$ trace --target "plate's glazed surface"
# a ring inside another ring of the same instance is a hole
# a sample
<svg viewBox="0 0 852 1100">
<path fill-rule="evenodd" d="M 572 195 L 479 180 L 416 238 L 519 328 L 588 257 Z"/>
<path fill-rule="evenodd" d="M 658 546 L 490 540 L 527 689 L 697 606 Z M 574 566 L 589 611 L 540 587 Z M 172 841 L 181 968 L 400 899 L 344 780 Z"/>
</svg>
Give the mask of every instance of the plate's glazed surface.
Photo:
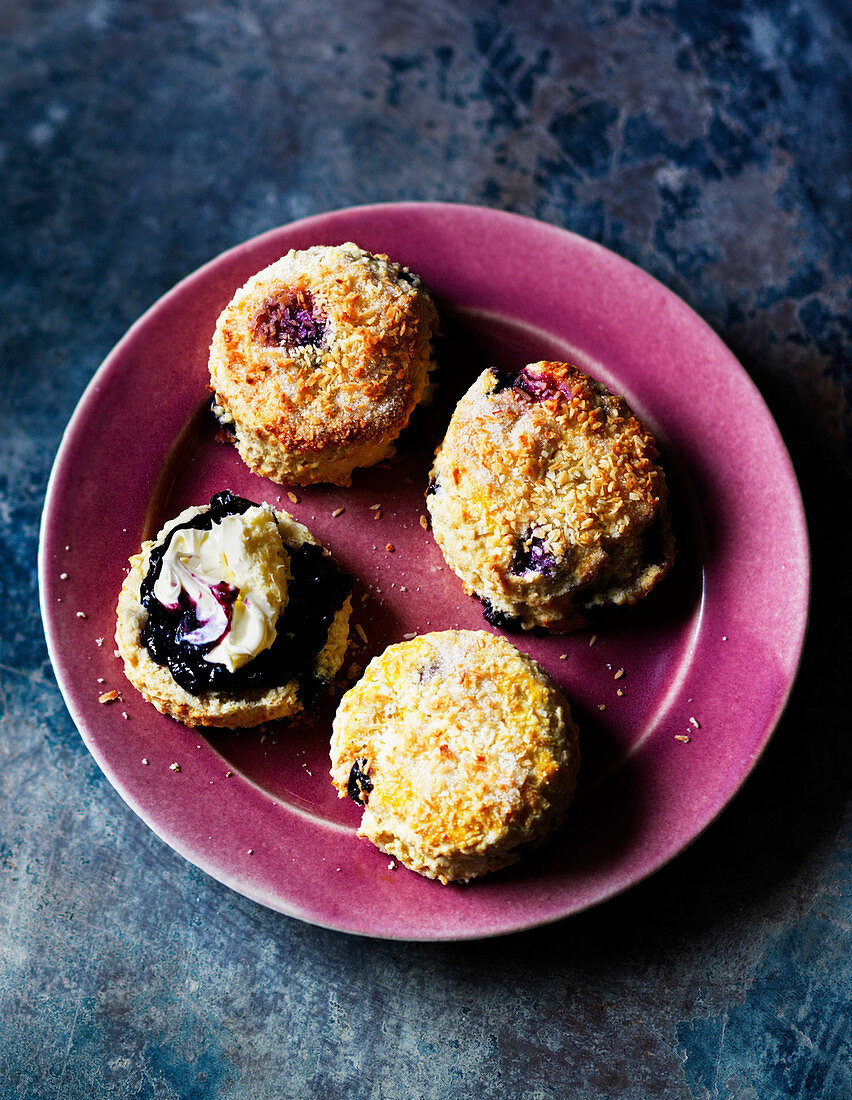
<svg viewBox="0 0 852 1100">
<path fill-rule="evenodd" d="M 557 919 L 620 892 L 661 866 L 700 832 L 738 790 L 771 735 L 795 675 L 807 617 L 808 557 L 802 502 L 786 450 L 761 398 L 731 353 L 689 308 L 649 276 L 601 247 L 548 225 L 488 209 L 437 204 L 398 204 L 341 210 L 277 229 L 224 254 L 179 284 L 136 323 L 99 369 L 69 425 L 52 474 L 43 520 L 40 571 L 44 624 L 59 683 L 82 736 L 105 774 L 133 809 L 172 847 L 220 881 L 268 906 L 318 924 L 363 934 L 410 939 L 454 939 L 498 934 Z M 360 810 L 347 800 L 338 801 L 328 776 L 328 738 L 339 687 L 312 720 L 239 733 L 192 731 L 156 713 L 126 682 L 113 649 L 114 607 L 127 559 L 168 517 L 224 488 L 285 508 L 307 525 L 357 578 L 354 623 L 362 625 L 346 663 L 359 665 L 407 633 L 452 627 L 490 630 L 420 523 L 430 459 L 456 400 L 485 365 L 520 365 L 541 358 L 569 359 L 623 394 L 657 434 L 667 465 L 679 555 L 671 574 L 652 597 L 605 627 L 561 638 L 512 637 L 516 644 L 539 660 L 571 697 L 582 734 L 583 764 L 578 795 L 564 830 L 517 867 L 466 886 L 441 886 L 408 872 L 355 836 Z M 248 276 L 289 249 L 350 240 L 412 266 L 435 295 L 443 325 L 434 405 L 418 412 L 392 465 L 356 473 L 352 488 L 296 489 L 297 504 L 281 488 L 248 472 L 232 448 L 217 442 L 207 406 L 207 350 L 217 315 Z M 115 687 L 121 701 L 102 706 L 97 697 Z"/>
</svg>

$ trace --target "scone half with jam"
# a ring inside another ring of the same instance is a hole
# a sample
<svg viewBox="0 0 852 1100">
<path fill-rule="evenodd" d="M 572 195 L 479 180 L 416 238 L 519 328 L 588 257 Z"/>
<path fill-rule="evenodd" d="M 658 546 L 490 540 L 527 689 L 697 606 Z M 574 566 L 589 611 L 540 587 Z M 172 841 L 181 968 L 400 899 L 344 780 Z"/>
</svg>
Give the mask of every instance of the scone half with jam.
<svg viewBox="0 0 852 1100">
<path fill-rule="evenodd" d="M 156 709 L 190 726 L 244 727 L 294 715 L 311 708 L 339 670 L 347 646 L 351 581 L 304 526 L 285 513 L 224 491 L 212 496 L 209 506 L 188 508 L 169 523 L 133 557 L 118 600 L 116 640 L 127 678 Z"/>
</svg>

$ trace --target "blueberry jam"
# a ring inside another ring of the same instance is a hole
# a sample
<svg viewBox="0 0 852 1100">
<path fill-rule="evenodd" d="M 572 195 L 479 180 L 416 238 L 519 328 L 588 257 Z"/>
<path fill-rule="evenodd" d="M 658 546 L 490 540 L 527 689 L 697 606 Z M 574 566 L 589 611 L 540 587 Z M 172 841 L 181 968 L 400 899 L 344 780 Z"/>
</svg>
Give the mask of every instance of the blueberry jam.
<svg viewBox="0 0 852 1100">
<path fill-rule="evenodd" d="M 316 346 L 322 343 L 325 334 L 326 318 L 315 312 L 313 299 L 309 291 L 295 290 L 279 298 L 270 298 L 266 300 L 255 322 L 254 336 L 264 344 L 289 348 Z"/>
<path fill-rule="evenodd" d="M 173 528 L 165 540 L 151 551 L 149 569 L 140 589 L 141 603 L 149 614 L 140 636 L 154 662 L 167 666 L 176 682 L 192 694 L 213 690 L 236 693 L 252 688 L 268 689 L 297 679 L 304 704 L 311 706 L 326 685 L 313 674 L 314 659 L 326 643 L 332 620 L 351 590 L 351 581 L 319 547 L 308 543 L 294 550 L 284 546 L 291 562 L 287 604 L 276 622 L 277 636 L 273 644 L 233 673 L 225 665 L 205 660 L 205 655 L 215 647 L 217 640 L 194 643 L 191 636 L 202 629 L 191 603 L 182 592 L 178 608 L 166 608 L 154 597 L 154 588 L 161 571 L 163 557 L 175 532 L 185 529 L 209 530 L 228 515 L 242 514 L 257 505 L 226 490 L 211 497 L 210 509 Z M 214 592 L 229 616 L 228 606 L 230 586 L 219 584 Z"/>
<path fill-rule="evenodd" d="M 511 566 L 512 572 L 516 575 L 521 576 L 529 574 L 537 574 L 543 576 L 551 576 L 556 573 L 558 566 L 557 558 L 549 551 L 543 538 L 529 534 L 518 542 Z"/>
<path fill-rule="evenodd" d="M 355 803 L 366 804 L 368 795 L 373 789 L 373 785 L 366 770 L 368 765 L 367 758 L 355 760 L 352 766 L 347 785 L 347 794 Z"/>
<path fill-rule="evenodd" d="M 509 388 L 536 401 L 553 400 L 561 394 L 569 401 L 574 394 L 568 385 L 545 372 L 533 373 L 526 367 L 518 371 L 512 371 L 492 369 L 498 380 L 491 392 L 493 394 Z"/>
</svg>

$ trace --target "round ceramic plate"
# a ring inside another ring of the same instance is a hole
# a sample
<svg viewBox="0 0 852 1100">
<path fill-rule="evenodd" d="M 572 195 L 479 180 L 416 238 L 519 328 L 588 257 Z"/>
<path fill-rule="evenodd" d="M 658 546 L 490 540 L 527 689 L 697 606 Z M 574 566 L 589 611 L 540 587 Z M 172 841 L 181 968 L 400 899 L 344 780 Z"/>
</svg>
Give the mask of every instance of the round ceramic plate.
<svg viewBox="0 0 852 1100">
<path fill-rule="evenodd" d="M 164 841 L 214 878 L 265 905 L 322 926 L 375 936 L 425 940 L 481 937 L 531 927 L 589 907 L 641 880 L 679 852 L 715 817 L 740 787 L 773 731 L 794 679 L 806 624 L 809 573 L 805 523 L 797 483 L 777 428 L 754 386 L 727 348 L 683 302 L 633 265 L 585 239 L 532 220 L 483 208 L 409 203 L 346 209 L 278 228 L 225 253 L 180 283 L 135 324 L 98 370 L 68 426 L 53 471 L 43 517 L 40 565 L 42 605 L 49 647 L 61 689 L 88 748 L 121 796 Z M 486 365 L 519 366 L 543 358 L 571 361 L 622 394 L 658 435 L 667 468 L 679 551 L 675 568 L 649 599 L 605 626 L 566 637 L 512 639 L 542 663 L 569 696 L 581 730 L 583 759 L 579 792 L 564 829 L 518 866 L 470 884 L 444 886 L 412 874 L 356 836 L 360 808 L 337 797 L 329 778 L 328 741 L 340 685 L 311 720 L 240 732 L 197 733 L 159 714 L 127 684 L 114 651 L 114 608 L 128 558 L 168 518 L 224 488 L 287 509 L 314 532 L 356 578 L 353 642 L 344 669 L 352 676 L 386 645 L 413 633 L 446 628 L 491 629 L 448 569 L 422 520 L 430 458 L 459 396 Z M 434 294 L 442 319 L 437 399 L 414 416 L 394 464 L 357 473 L 352 487 L 285 490 L 248 472 L 231 446 L 218 442 L 209 409 L 207 351 L 217 316 L 246 278 L 290 249 L 350 240 L 411 266 Z M 99 695 L 118 690 L 120 700 L 101 705 Z"/>
</svg>

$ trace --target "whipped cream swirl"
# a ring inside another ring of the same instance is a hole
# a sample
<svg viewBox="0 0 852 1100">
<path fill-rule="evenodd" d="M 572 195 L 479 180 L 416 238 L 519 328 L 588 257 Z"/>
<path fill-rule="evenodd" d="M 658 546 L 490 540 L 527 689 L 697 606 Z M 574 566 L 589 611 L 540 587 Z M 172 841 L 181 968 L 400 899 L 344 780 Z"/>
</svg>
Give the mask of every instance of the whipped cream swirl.
<svg viewBox="0 0 852 1100">
<path fill-rule="evenodd" d="M 286 603 L 289 574 L 289 556 L 284 549 L 275 515 L 267 507 L 253 506 L 243 513 L 226 515 L 208 530 L 188 528 L 175 531 L 163 556 L 161 569 L 153 590 L 155 599 L 169 610 L 177 610 L 188 600 L 194 611 L 194 623 L 182 624 L 177 640 L 200 646 L 213 646 L 203 656 L 205 661 L 224 665 L 233 673 L 275 642 L 277 620 Z"/>
</svg>

